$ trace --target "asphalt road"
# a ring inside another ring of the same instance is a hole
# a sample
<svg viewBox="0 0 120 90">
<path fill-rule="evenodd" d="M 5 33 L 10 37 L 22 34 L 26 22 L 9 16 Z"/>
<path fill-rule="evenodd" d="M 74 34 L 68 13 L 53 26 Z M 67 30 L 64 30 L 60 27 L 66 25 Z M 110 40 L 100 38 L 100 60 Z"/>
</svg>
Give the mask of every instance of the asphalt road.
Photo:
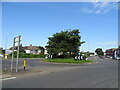
<svg viewBox="0 0 120 90">
<path fill-rule="evenodd" d="M 42 62 L 38 60 L 39 64 L 39 65 L 37 64 L 38 67 L 34 67 L 37 69 L 39 66 L 43 72 L 30 74 L 26 75 L 24 75 L 20 77 L 19 76 L 14 79 L 7 80 L 3 80 L 3 88 L 118 88 L 118 62 L 117 60 L 107 59 L 102 59 L 95 57 L 91 57 L 91 61 L 92 60 L 96 63 L 92 64 L 76 65 L 60 64 L 42 63 Z M 34 63 L 36 62 L 32 61 L 30 62 L 34 62 Z"/>
</svg>

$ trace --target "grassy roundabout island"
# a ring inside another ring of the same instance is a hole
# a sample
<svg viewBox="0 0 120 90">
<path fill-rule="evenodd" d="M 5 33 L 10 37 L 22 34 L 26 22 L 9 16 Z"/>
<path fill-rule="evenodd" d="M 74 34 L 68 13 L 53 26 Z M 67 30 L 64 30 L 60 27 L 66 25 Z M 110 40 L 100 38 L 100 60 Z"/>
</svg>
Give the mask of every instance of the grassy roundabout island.
<svg viewBox="0 0 120 90">
<path fill-rule="evenodd" d="M 87 63 L 93 63 L 93 61 L 89 60 L 83 60 L 77 61 L 72 58 L 66 58 L 68 59 L 65 58 L 63 59 L 45 59 L 42 61 L 49 62 L 62 63 L 80 63 L 78 64 Z"/>
</svg>

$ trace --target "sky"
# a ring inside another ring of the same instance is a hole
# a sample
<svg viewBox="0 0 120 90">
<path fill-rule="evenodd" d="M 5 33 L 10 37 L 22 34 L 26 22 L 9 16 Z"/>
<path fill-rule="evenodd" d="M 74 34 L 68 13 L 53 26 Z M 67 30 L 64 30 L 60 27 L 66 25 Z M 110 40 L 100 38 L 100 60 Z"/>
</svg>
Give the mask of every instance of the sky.
<svg viewBox="0 0 120 90">
<path fill-rule="evenodd" d="M 22 37 L 22 42 L 21 42 L 23 46 L 27 46 L 31 44 L 34 46 L 45 46 L 47 45 L 48 37 L 50 37 L 57 32 L 59 32 L 70 29 L 80 29 L 81 41 L 85 41 L 85 42 L 80 48 L 81 51 L 89 51 L 94 52 L 96 48 L 102 48 L 104 52 L 107 49 L 112 48 L 116 48 L 118 44 L 117 45 L 118 37 L 118 10 L 117 3 L 113 2 L 3 2 L 2 5 L 2 47 L 5 48 L 7 47 L 7 49 L 13 46 L 13 38 L 19 35 L 23 36 Z"/>
</svg>

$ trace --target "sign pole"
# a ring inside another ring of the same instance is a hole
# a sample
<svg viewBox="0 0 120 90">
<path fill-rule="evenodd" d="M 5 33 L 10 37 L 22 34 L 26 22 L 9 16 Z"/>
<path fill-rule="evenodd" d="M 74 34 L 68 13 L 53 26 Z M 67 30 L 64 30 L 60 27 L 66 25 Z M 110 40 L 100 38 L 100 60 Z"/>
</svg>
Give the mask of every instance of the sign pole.
<svg viewBox="0 0 120 90">
<path fill-rule="evenodd" d="M 13 70 L 13 66 L 14 56 L 14 49 L 15 43 L 15 39 L 14 37 L 13 46 L 12 56 L 11 65 L 11 70 Z"/>
<path fill-rule="evenodd" d="M 18 39 L 18 46 L 17 50 L 18 48 L 17 52 L 17 56 L 16 67 L 16 72 L 18 72 L 18 64 L 19 54 L 19 50 L 20 42 L 20 38 L 21 36 L 19 34 Z"/>
</svg>

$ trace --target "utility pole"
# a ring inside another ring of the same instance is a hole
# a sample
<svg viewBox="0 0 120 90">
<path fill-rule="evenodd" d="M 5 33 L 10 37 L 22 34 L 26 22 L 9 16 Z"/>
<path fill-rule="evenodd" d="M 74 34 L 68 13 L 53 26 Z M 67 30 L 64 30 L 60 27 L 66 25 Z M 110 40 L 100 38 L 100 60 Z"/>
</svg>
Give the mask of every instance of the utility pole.
<svg viewBox="0 0 120 90">
<path fill-rule="evenodd" d="M 89 41 L 89 35 L 88 38 L 88 50 L 90 53 Z"/>
<path fill-rule="evenodd" d="M 13 44 L 13 49 L 12 47 L 13 51 L 12 49 L 12 55 L 11 66 L 11 70 L 13 70 L 13 66 L 14 56 L 14 51 L 15 43 L 15 39 L 14 37 Z"/>
<path fill-rule="evenodd" d="M 7 38 L 6 36 L 6 40 L 5 51 L 5 59 L 7 59 L 8 58 L 7 53 Z"/>
</svg>

